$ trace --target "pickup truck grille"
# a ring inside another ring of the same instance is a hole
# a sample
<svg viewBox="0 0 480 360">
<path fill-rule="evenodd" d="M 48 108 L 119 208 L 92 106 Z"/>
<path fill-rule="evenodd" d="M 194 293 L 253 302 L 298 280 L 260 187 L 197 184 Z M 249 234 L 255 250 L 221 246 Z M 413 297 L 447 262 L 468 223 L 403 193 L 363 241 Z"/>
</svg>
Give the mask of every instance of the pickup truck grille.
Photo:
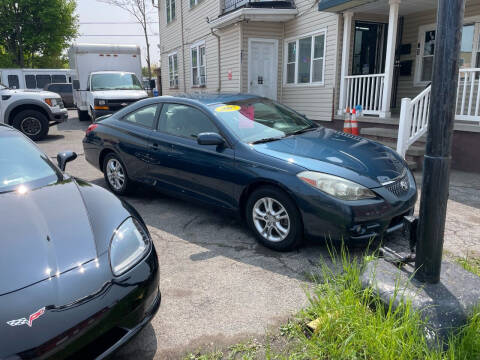
<svg viewBox="0 0 480 360">
<path fill-rule="evenodd" d="M 136 100 L 132 99 L 116 99 L 114 100 L 109 100 L 107 101 L 107 105 L 108 105 L 110 110 L 117 111 L 141 99 Z"/>
</svg>

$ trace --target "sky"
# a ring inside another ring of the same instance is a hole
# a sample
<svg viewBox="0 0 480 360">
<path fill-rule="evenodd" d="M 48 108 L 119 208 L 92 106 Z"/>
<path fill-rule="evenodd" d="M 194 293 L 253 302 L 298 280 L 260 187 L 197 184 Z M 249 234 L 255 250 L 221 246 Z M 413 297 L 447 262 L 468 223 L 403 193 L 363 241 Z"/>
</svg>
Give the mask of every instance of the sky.
<svg viewBox="0 0 480 360">
<path fill-rule="evenodd" d="M 135 18 L 126 11 L 120 8 L 94 0 L 77 0 L 77 13 L 80 25 L 79 32 L 80 36 L 75 41 L 81 43 L 97 43 L 120 44 L 135 44 L 140 46 L 142 53 L 142 63 L 146 65 L 145 57 L 146 53 L 146 45 L 143 30 L 140 24 L 136 23 Z M 152 64 L 159 64 L 159 52 L 158 45 L 159 41 L 158 28 L 158 16 L 157 9 L 150 6 L 151 12 L 149 28 L 150 50 L 152 60 Z M 147 0 L 149 6 L 152 2 Z"/>
</svg>

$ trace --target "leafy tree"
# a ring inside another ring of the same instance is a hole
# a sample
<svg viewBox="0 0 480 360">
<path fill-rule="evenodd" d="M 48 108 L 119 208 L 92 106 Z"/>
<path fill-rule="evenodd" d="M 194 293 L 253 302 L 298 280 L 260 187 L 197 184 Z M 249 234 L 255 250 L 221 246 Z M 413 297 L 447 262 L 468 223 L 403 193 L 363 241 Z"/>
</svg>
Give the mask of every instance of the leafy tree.
<svg viewBox="0 0 480 360">
<path fill-rule="evenodd" d="M 0 0 L 0 48 L 4 48 L 4 53 L 0 52 L 0 63 L 11 62 L 11 66 L 18 67 L 43 67 L 58 66 L 63 67 L 65 60 L 62 56 L 62 52 L 77 35 L 78 27 L 78 20 L 75 14 L 76 0 Z"/>
</svg>

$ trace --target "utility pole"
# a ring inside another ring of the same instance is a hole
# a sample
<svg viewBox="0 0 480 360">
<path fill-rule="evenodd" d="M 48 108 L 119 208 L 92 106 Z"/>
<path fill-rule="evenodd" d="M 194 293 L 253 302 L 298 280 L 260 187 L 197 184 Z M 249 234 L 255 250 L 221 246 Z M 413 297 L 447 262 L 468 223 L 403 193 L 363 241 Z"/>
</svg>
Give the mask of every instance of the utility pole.
<svg viewBox="0 0 480 360">
<path fill-rule="evenodd" d="M 444 234 L 449 187 L 451 150 L 456 104 L 456 98 L 458 80 L 459 56 L 464 16 L 465 0 L 439 0 L 438 3 L 435 51 L 429 119 L 421 198 L 418 234 L 418 242 L 416 247 L 415 278 L 420 281 L 434 284 L 439 283 L 443 250 Z"/>
</svg>

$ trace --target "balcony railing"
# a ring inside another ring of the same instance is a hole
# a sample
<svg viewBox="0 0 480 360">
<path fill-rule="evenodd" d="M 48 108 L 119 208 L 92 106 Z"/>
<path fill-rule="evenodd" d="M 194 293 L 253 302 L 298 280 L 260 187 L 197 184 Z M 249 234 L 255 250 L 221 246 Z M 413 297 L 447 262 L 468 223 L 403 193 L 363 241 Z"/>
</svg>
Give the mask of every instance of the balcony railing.
<svg viewBox="0 0 480 360">
<path fill-rule="evenodd" d="M 224 13 L 230 12 L 243 7 L 260 8 L 293 8 L 294 6 L 293 0 L 272 1 L 254 0 L 224 0 L 223 14 Z"/>
<path fill-rule="evenodd" d="M 378 115 L 381 113 L 385 74 L 373 74 L 367 75 L 346 76 L 344 81 L 346 81 L 346 107 L 353 108 L 360 104 L 363 110 L 363 114 L 368 115 Z"/>
<path fill-rule="evenodd" d="M 462 120 L 480 122 L 480 68 L 471 68 L 467 69 L 459 69 L 459 75 L 457 95 L 456 120 Z"/>
</svg>

